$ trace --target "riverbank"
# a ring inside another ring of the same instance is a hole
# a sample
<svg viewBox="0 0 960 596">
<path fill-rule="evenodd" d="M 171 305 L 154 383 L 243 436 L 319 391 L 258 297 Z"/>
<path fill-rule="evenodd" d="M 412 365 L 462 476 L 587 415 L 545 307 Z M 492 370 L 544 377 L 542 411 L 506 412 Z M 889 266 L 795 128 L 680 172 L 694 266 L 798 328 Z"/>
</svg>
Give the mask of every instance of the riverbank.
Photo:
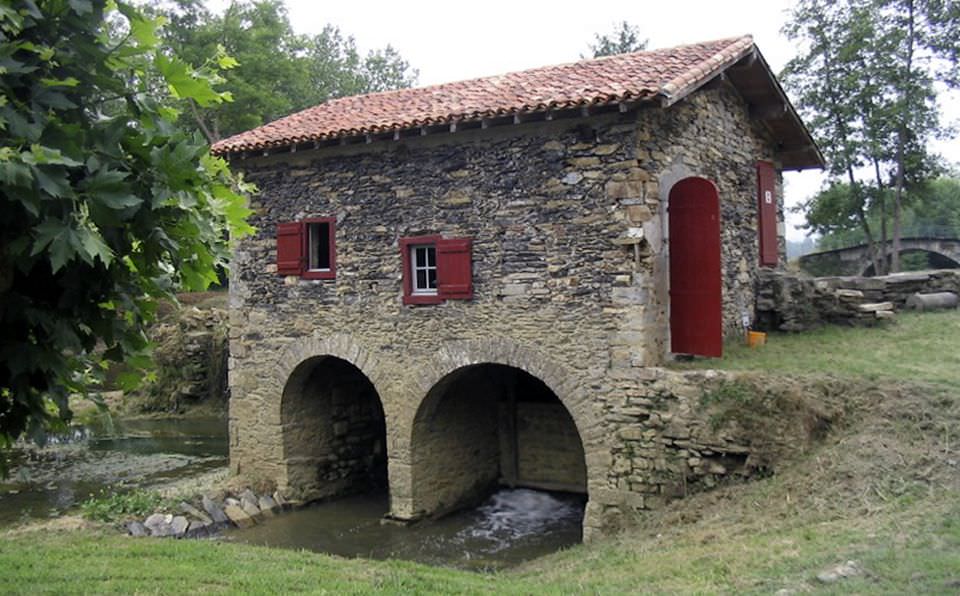
<svg viewBox="0 0 960 596">
<path fill-rule="evenodd" d="M 777 467 L 773 475 L 693 495 L 641 516 L 631 532 L 540 558 L 509 571 L 480 574 L 404 562 L 338 558 L 321 554 L 208 541 L 127 538 L 110 528 L 67 530 L 22 528 L 0 535 L 0 583 L 8 593 L 79 592 L 116 593 L 323 593 L 621 593 L 638 591 L 668 593 L 956 593 L 960 587 L 960 407 L 956 336 L 960 328 L 960 312 L 904 316 L 884 329 L 828 329 L 817 335 L 773 336 L 765 351 L 732 351 L 720 365 L 747 372 L 761 385 L 766 375 L 797 390 L 813 386 L 842 412 L 818 442 Z M 720 397 L 749 408 L 765 395 L 730 391 Z"/>
<path fill-rule="evenodd" d="M 756 499 L 756 520 L 745 526 L 710 518 L 680 524 L 671 531 L 625 536 L 543 557 L 515 571 L 481 574 L 405 562 L 347 559 L 308 552 L 205 541 L 128 539 L 106 530 L 22 532 L 4 536 L 0 548 L 0 572 L 6 594 L 62 593 L 337 593 L 495 593 L 499 594 L 636 593 L 784 593 L 815 591 L 854 593 L 956 593 L 960 580 L 960 499 L 938 495 L 895 505 L 878 512 L 819 521 L 799 516 L 774 523 L 762 513 L 771 491 L 762 483 L 741 496 Z M 848 561 L 855 561 L 856 575 L 831 581 L 830 572 Z"/>
</svg>

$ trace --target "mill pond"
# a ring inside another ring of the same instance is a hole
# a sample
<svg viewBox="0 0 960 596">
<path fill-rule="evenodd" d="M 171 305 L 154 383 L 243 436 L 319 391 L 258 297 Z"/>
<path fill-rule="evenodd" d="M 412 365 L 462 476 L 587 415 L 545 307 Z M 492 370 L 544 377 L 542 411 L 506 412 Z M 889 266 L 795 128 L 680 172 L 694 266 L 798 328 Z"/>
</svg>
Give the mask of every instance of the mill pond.
<svg viewBox="0 0 960 596">
<path fill-rule="evenodd" d="M 479 570 L 504 568 L 581 542 L 584 496 L 522 489 L 501 489 L 474 508 L 407 527 L 382 522 L 389 506 L 386 493 L 347 497 L 311 505 L 266 520 L 251 529 L 228 529 L 215 539 L 284 548 L 305 549 L 348 557 L 407 560 Z M 76 508 L 81 502 L 100 492 L 163 488 L 178 484 L 189 486 L 191 480 L 206 477 L 225 478 L 228 448 L 225 419 L 212 417 L 188 419 L 138 419 L 73 428 L 70 433 L 55 437 L 43 448 L 23 445 L 13 451 L 11 475 L 0 484 L 0 528 L 27 521 L 54 517 Z"/>
</svg>

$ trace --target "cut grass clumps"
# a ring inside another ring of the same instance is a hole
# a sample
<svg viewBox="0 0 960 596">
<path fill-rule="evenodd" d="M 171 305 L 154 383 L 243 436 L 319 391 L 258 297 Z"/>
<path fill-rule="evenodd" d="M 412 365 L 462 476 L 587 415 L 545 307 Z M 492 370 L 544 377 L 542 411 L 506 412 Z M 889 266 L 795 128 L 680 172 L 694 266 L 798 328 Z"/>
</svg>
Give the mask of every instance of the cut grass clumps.
<svg viewBox="0 0 960 596">
<path fill-rule="evenodd" d="M 125 521 L 134 518 L 142 518 L 155 512 L 163 507 L 165 500 L 157 492 L 145 490 L 136 490 L 128 492 L 111 492 L 105 490 L 81 503 L 80 508 L 83 515 L 86 519 L 110 523 Z"/>
<path fill-rule="evenodd" d="M 782 461 L 806 452 L 824 440 L 831 428 L 843 421 L 844 411 L 843 404 L 825 399 L 821 392 L 811 392 L 786 379 L 781 379 L 765 375 L 740 374 L 737 378 L 721 380 L 716 386 L 704 390 L 700 404 L 714 433 L 726 434 L 749 446 L 751 452 L 745 467 L 762 475 L 773 472 Z"/>
</svg>

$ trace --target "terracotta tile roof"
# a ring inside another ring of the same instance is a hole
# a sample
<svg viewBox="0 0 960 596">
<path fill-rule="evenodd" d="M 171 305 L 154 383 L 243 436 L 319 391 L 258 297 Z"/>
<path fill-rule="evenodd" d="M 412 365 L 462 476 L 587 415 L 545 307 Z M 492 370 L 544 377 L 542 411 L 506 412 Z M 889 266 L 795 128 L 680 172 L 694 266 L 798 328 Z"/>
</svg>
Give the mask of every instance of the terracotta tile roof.
<svg viewBox="0 0 960 596">
<path fill-rule="evenodd" d="M 657 50 L 619 55 L 419 88 L 397 90 L 335 99 L 218 142 L 211 148 L 215 154 L 262 149 L 363 134 L 375 134 L 410 128 L 538 111 L 662 98 L 670 105 L 752 50 L 754 46 L 751 35 Z"/>
</svg>

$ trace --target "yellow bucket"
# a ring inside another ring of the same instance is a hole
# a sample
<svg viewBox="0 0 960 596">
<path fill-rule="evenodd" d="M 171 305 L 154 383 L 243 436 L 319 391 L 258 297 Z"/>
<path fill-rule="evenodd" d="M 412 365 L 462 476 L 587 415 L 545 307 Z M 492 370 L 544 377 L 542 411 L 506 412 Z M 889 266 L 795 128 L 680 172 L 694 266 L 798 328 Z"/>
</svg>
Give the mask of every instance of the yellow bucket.
<svg viewBox="0 0 960 596">
<path fill-rule="evenodd" d="M 750 348 L 754 348 L 760 346 L 765 345 L 767 336 L 767 334 L 763 332 L 751 331 L 747 331 L 747 344 Z"/>
</svg>

